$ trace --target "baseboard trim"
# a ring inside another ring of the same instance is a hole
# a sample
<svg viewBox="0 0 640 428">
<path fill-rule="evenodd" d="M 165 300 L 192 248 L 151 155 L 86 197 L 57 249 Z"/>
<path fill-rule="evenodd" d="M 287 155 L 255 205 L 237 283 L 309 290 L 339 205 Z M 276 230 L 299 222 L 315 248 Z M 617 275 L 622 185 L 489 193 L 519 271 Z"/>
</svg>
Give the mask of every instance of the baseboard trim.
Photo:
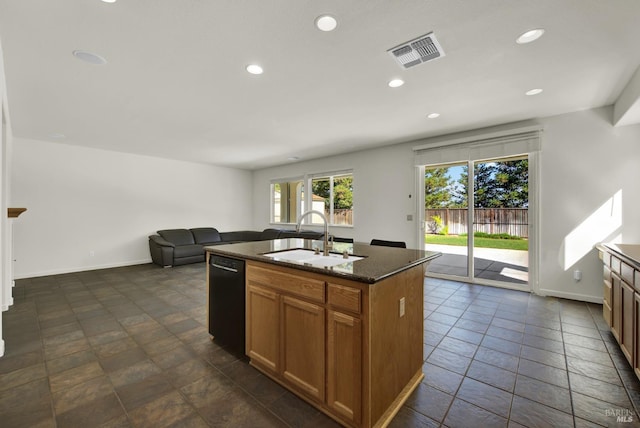
<svg viewBox="0 0 640 428">
<path fill-rule="evenodd" d="M 0 357 L 4 356 L 5 348 L 5 344 L 3 339 L 0 339 Z"/>
<path fill-rule="evenodd" d="M 143 264 L 147 264 L 152 262 L 151 258 L 147 259 L 116 263 L 112 263 L 101 265 L 86 266 L 70 268 L 65 268 L 46 271 L 26 273 L 19 275 L 15 275 L 15 279 L 25 279 L 45 276 L 56 275 L 71 273 L 112 268 L 131 266 Z"/>
<path fill-rule="evenodd" d="M 555 290 L 547 289 L 540 289 L 539 294 L 546 296 L 562 298 L 566 299 L 586 302 L 590 303 L 601 304 L 603 303 L 603 297 L 597 296 L 587 295 L 576 293 L 569 293 Z"/>
</svg>

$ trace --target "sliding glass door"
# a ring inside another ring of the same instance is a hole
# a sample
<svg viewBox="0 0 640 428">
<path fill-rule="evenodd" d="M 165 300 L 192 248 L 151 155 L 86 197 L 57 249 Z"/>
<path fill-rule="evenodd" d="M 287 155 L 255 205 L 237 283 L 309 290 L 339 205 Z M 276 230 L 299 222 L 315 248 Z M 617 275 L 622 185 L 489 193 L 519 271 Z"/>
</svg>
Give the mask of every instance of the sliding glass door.
<svg viewBox="0 0 640 428">
<path fill-rule="evenodd" d="M 528 252 L 529 232 L 529 160 L 527 155 L 511 157 L 468 161 L 461 163 L 425 166 L 425 249 L 441 252 L 443 256 L 430 263 L 428 270 L 429 275 L 452 279 L 459 279 L 475 283 L 528 289 L 529 256 Z"/>
<path fill-rule="evenodd" d="M 468 209 L 466 193 L 466 188 L 460 181 L 466 168 L 466 164 L 449 164 L 425 168 L 424 180 L 425 194 L 425 229 L 424 242 L 427 250 L 440 252 L 444 255 L 430 265 L 430 271 L 450 276 L 461 277 L 469 277 L 467 222 L 467 215 Z M 439 262 L 446 259 L 446 263 Z"/>
<path fill-rule="evenodd" d="M 522 285 L 526 285 L 528 281 L 528 159 L 520 157 L 500 160 L 473 162 L 474 173 L 473 178 L 473 230 L 474 278 Z"/>
</svg>

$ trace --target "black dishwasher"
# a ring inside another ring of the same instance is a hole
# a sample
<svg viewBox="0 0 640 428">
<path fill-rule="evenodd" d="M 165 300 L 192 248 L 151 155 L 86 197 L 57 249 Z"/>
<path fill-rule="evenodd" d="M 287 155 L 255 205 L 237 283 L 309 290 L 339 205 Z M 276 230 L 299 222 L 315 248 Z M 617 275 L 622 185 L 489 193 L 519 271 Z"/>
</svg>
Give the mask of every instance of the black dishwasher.
<svg viewBox="0 0 640 428">
<path fill-rule="evenodd" d="M 215 342 L 237 356 L 245 358 L 245 261 L 211 254 L 209 264 L 209 331 Z"/>
</svg>

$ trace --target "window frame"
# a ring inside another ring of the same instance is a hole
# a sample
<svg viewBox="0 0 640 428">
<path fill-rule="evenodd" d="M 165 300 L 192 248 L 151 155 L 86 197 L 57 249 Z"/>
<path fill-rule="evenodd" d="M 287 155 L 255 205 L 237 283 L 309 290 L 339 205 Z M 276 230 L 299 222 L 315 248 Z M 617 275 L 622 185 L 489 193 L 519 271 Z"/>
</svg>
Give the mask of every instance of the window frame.
<svg viewBox="0 0 640 428">
<path fill-rule="evenodd" d="M 336 224 L 332 222 L 334 210 L 334 182 L 335 178 L 350 176 L 352 180 L 352 188 L 355 181 L 355 175 L 353 169 L 332 171 L 327 172 L 309 173 L 299 176 L 271 179 L 269 188 L 270 194 L 270 215 L 269 224 L 275 226 L 294 225 L 298 222 L 275 222 L 275 198 L 274 185 L 286 182 L 302 181 L 303 189 L 312 197 L 303 196 L 303 212 L 297 212 L 297 218 L 305 212 L 313 209 L 313 197 L 312 184 L 313 180 L 322 179 L 330 179 L 330 194 L 329 215 L 327 218 L 329 226 L 336 227 L 353 228 L 355 224 L 355 216 L 353 215 L 355 203 L 352 204 L 352 211 L 351 224 Z M 311 226 L 322 226 L 321 222 L 308 223 L 315 217 L 311 216 L 305 220 L 305 224 Z M 356 193 L 354 188 L 353 193 Z"/>
</svg>

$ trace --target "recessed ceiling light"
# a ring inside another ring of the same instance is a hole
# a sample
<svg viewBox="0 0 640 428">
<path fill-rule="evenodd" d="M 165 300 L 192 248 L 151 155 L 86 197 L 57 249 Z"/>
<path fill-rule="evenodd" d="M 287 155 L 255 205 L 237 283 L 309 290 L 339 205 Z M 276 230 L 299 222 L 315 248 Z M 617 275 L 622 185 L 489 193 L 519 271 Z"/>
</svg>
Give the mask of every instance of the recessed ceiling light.
<svg viewBox="0 0 640 428">
<path fill-rule="evenodd" d="M 388 86 L 392 88 L 396 88 L 402 86 L 404 83 L 404 81 L 400 79 L 394 79 L 388 82 Z"/>
<path fill-rule="evenodd" d="M 256 64 L 251 64 L 246 67 L 247 72 L 251 73 L 249 74 L 259 75 L 263 73 L 263 68 L 260 66 Z"/>
<path fill-rule="evenodd" d="M 529 96 L 535 95 L 539 94 L 543 92 L 543 89 L 537 88 L 536 89 L 532 89 L 526 92 L 525 94 Z"/>
<path fill-rule="evenodd" d="M 109 3 L 114 3 L 117 1 L 115 0 L 101 0 L 102 2 Z"/>
<path fill-rule="evenodd" d="M 329 15 L 321 15 L 315 19 L 315 24 L 318 29 L 325 32 L 333 31 L 337 26 L 337 20 L 333 16 Z"/>
<path fill-rule="evenodd" d="M 75 57 L 83 61 L 93 64 L 99 65 L 103 65 L 107 63 L 106 59 L 98 55 L 91 52 L 80 50 L 74 50 L 72 53 Z"/>
<path fill-rule="evenodd" d="M 427 118 L 432 119 L 438 118 L 441 115 L 438 113 L 433 112 L 435 113 L 431 113 L 427 115 Z"/>
<path fill-rule="evenodd" d="M 524 44 L 532 42 L 536 40 L 542 36 L 544 34 L 545 30 L 540 28 L 541 29 L 536 29 L 530 30 L 520 35 L 515 41 L 519 44 Z"/>
<path fill-rule="evenodd" d="M 295 161 L 300 160 L 300 157 L 296 156 L 290 156 L 292 157 L 288 157 L 287 160 L 291 161 Z"/>
</svg>

